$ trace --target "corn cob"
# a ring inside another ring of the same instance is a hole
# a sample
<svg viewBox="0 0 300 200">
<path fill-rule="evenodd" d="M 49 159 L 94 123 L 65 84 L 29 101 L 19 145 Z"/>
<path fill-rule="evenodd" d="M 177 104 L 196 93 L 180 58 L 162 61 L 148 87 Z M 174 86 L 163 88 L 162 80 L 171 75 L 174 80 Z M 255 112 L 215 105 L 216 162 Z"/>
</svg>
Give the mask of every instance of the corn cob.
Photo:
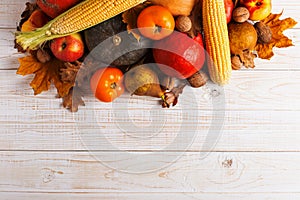
<svg viewBox="0 0 300 200">
<path fill-rule="evenodd" d="M 52 39 L 72 34 L 84 30 L 102 22 L 111 18 L 137 5 L 146 1 L 147 0 L 85 0 L 52 20 L 42 27 L 30 32 L 16 32 L 16 42 L 23 47 L 24 50 L 28 48 L 33 50 L 36 49 L 45 42 Z"/>
<path fill-rule="evenodd" d="M 208 64 L 209 74 L 212 81 L 220 85 L 224 85 L 229 81 L 231 74 L 232 69 L 231 64 L 231 58 L 229 41 L 228 32 L 225 13 L 224 0 L 203 0 L 202 10 L 203 20 L 203 25 L 204 33 L 206 44 L 206 49 L 209 57 L 208 60 Z"/>
</svg>

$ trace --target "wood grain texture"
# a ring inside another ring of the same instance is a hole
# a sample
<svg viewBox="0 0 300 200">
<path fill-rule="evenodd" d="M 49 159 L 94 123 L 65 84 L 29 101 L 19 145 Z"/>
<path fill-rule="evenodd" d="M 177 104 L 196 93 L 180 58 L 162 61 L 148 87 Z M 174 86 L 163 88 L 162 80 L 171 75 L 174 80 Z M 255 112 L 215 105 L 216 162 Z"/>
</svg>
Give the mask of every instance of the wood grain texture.
<svg viewBox="0 0 300 200">
<path fill-rule="evenodd" d="M 14 48 L 14 29 L 0 29 L 0 36 L 1 34 L 0 41 L 0 61 L 1 65 L 0 66 L 0 70 L 5 69 L 12 69 L 16 70 L 19 65 L 17 58 L 25 56 L 16 52 L 18 51 L 15 49 Z"/>
<path fill-rule="evenodd" d="M 0 123 L 3 130 L 3 138 L 0 142 L 1 150 L 86 150 L 83 144 L 81 135 L 88 131 L 98 132 L 106 135 L 111 142 L 123 149 L 130 150 L 138 150 L 155 149 L 166 145 L 179 135 L 181 127 L 185 132 L 195 132 L 195 138 L 189 150 L 194 151 L 206 151 L 210 149 L 202 148 L 209 131 L 213 129 L 212 122 L 224 122 L 215 151 L 300 151 L 297 138 L 299 127 L 300 108 L 298 87 L 300 78 L 300 72 L 296 71 L 254 71 L 236 71 L 231 84 L 225 87 L 223 91 L 211 84 L 204 88 L 193 90 L 194 94 L 189 91 L 185 93 L 178 106 L 170 110 L 162 110 L 159 105 L 154 106 L 156 99 L 124 96 L 120 100 L 122 108 L 115 104 L 109 105 L 96 102 L 93 97 L 86 97 L 87 103 L 78 113 L 72 114 L 62 108 L 60 99 L 56 99 L 54 90 L 35 97 L 33 96 L 32 91 L 28 84 L 31 77 L 25 77 L 17 76 L 13 70 L 0 70 L 1 76 L 6 78 L 0 80 L 0 108 L 2 112 L 0 116 Z M 130 128 L 131 125 L 136 125 L 137 130 L 136 135 L 140 134 L 144 140 L 138 139 L 127 133 L 122 128 Z M 149 133 L 143 133 L 143 128 L 148 128 L 155 122 L 157 127 L 162 126 L 161 130 L 157 128 L 150 129 L 158 134 L 153 136 Z M 212 99 L 217 99 L 224 98 L 224 110 L 212 105 Z M 131 116 L 127 120 L 115 117 L 107 118 L 117 114 Z M 190 106 L 191 99 L 195 99 L 198 105 Z M 190 116 L 186 120 L 182 120 L 183 115 Z M 141 121 L 145 123 L 144 127 L 137 124 Z M 104 150 L 100 144 L 98 150 Z M 183 151 L 187 149 L 172 149 Z M 216 118 L 211 115 L 214 111 Z M 145 110 L 148 114 L 143 116 Z M 88 117 L 95 114 L 94 118 Z M 192 113 L 191 108 L 195 108 Z M 110 109 L 114 106 L 114 110 Z"/>
<path fill-rule="evenodd" d="M 185 154 L 173 163 L 169 163 L 165 168 L 159 169 L 151 173 L 143 173 L 137 174 L 123 173 L 105 166 L 106 165 L 120 164 L 123 160 L 114 160 L 115 153 L 94 152 L 90 153 L 72 152 L 60 152 L 56 153 L 48 152 L 0 152 L 1 157 L 0 167 L 1 171 L 0 190 L 3 192 L 35 192 L 42 193 L 46 192 L 59 193 L 92 193 L 96 192 L 107 193 L 123 192 L 132 193 L 148 192 L 149 193 L 205 193 L 241 193 L 245 192 L 252 193 L 273 193 L 271 192 L 299 193 L 299 188 L 300 166 L 299 153 L 270 153 L 234 153 L 226 152 L 211 153 L 206 157 L 201 159 L 200 153 L 189 153 Z M 164 158 L 148 161 L 164 163 L 165 158 L 169 156 L 175 156 L 171 153 L 167 153 Z M 132 163 L 136 163 L 135 156 L 130 159 L 126 160 L 127 164 Z M 101 156 L 101 162 L 97 161 L 93 155 Z M 139 163 L 141 169 L 146 163 Z M 138 154 L 148 154 L 146 153 L 135 153 Z"/>
<path fill-rule="evenodd" d="M 285 32 L 294 42 L 295 46 L 287 48 L 274 50 L 276 54 L 270 61 L 256 59 L 256 69 L 234 71 L 231 83 L 223 88 L 210 84 L 200 89 L 187 90 L 181 98 L 178 106 L 168 111 L 162 110 L 154 99 L 126 95 L 120 98 L 117 104 L 104 104 L 96 102 L 93 97 L 86 97 L 86 106 L 81 108 L 79 112 L 72 114 L 61 107 L 61 99 L 55 99 L 55 89 L 35 97 L 29 85 L 32 76 L 23 77 L 15 74 L 18 64 L 17 58 L 25 56 L 17 53 L 13 46 L 15 28 L 27 1 L 21 0 L 14 1 L 2 0 L 0 4 L 0 141 L 0 199 L 8 200 L 51 199 L 80 199 L 129 200 L 146 199 L 171 200 L 259 199 L 266 200 L 299 199 L 300 157 L 299 137 L 300 123 L 300 95 L 299 91 L 300 79 L 299 63 L 300 29 L 299 23 L 295 28 Z M 284 10 L 282 18 L 291 17 L 300 22 L 299 12 L 300 4 L 297 0 L 286 1 L 272 0 L 274 14 Z M 135 174 L 122 172 L 117 170 L 150 169 L 157 169 L 150 173 Z M 152 158 L 144 162 L 140 162 L 145 158 Z M 107 142 L 115 148 L 108 147 Z M 223 126 L 218 127 L 213 122 Z"/>
<path fill-rule="evenodd" d="M 70 200 L 93 200 L 97 199 L 106 200 L 116 200 L 120 199 L 135 200 L 141 200 L 139 199 L 148 200 L 154 200 L 152 199 L 161 200 L 209 200 L 224 199 L 237 200 L 241 199 L 246 200 L 254 200 L 252 199 L 267 200 L 298 199 L 300 198 L 299 193 L 236 193 L 221 193 L 223 192 L 215 193 L 153 193 L 92 193 L 46 193 L 14 192 L 6 193 L 0 193 L 4 200 L 8 200 L 12 199 L 17 200 L 38 200 L 42 199 L 55 200 L 59 199 Z"/>
</svg>

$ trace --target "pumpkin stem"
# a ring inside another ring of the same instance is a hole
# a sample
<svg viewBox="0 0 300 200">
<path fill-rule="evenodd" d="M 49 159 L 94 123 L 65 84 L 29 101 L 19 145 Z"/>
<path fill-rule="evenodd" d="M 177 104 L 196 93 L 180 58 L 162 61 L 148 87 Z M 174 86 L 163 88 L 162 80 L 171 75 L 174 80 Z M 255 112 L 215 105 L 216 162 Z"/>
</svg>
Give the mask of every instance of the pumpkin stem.
<svg viewBox="0 0 300 200">
<path fill-rule="evenodd" d="M 113 36 L 113 43 L 115 46 L 119 46 L 122 41 L 121 37 L 117 35 Z"/>
</svg>

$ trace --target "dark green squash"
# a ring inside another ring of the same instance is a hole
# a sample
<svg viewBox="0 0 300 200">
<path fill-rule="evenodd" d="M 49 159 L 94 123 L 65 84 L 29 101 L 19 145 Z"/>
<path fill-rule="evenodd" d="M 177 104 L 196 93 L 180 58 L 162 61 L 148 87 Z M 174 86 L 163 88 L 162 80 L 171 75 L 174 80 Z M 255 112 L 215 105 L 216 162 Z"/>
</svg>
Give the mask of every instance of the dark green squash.
<svg viewBox="0 0 300 200">
<path fill-rule="evenodd" d="M 104 22 L 84 31 L 85 40 L 91 56 L 95 59 L 104 63 L 117 66 L 131 65 L 139 61 L 147 52 L 151 44 L 150 40 L 143 37 L 138 41 L 133 35 L 128 33 L 126 24 L 122 22 L 122 17 L 123 16 L 119 15 Z"/>
</svg>

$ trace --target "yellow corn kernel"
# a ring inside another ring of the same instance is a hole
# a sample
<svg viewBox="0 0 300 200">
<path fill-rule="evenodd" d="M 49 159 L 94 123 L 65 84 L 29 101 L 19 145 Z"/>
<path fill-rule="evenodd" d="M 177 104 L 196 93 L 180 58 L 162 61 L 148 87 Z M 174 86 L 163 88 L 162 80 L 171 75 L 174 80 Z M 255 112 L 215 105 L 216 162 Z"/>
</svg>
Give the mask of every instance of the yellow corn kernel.
<svg viewBox="0 0 300 200">
<path fill-rule="evenodd" d="M 203 25 L 204 33 L 206 44 L 206 49 L 210 57 L 208 60 L 208 67 L 211 80 L 219 85 L 223 85 L 229 82 L 232 70 L 231 63 L 230 46 L 229 42 L 228 31 L 225 12 L 224 0 L 203 0 L 202 10 L 203 20 Z"/>
</svg>

